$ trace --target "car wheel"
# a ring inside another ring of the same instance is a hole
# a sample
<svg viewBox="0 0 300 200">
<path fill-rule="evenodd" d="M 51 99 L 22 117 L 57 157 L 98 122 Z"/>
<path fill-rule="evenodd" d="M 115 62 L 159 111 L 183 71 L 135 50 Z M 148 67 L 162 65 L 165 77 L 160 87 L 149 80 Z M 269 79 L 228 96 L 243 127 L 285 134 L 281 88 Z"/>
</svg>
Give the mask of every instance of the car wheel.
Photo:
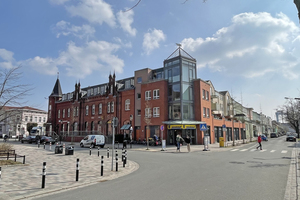
<svg viewBox="0 0 300 200">
<path fill-rule="evenodd" d="M 22 143 L 24 143 L 23 139 L 21 142 Z"/>
<path fill-rule="evenodd" d="M 80 143 L 80 147 L 84 148 L 82 147 L 84 147 L 83 143 Z"/>
</svg>

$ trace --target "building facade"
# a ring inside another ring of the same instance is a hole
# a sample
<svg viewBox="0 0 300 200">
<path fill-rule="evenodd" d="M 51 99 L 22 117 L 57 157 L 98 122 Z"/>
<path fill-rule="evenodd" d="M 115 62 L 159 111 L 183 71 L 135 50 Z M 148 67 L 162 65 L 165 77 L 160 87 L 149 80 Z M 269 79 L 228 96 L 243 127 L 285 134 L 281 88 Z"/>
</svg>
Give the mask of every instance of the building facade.
<svg viewBox="0 0 300 200">
<path fill-rule="evenodd" d="M 121 80 L 116 80 L 115 74 L 109 75 L 107 83 L 81 88 L 80 83 L 76 83 L 74 91 L 63 94 L 58 78 L 49 99 L 48 112 L 48 130 L 64 136 L 68 139 L 72 136 L 79 141 L 84 135 L 92 133 L 106 135 L 109 139 L 112 135 L 112 118 L 117 117 L 119 121 L 116 131 L 116 137 L 120 139 L 129 138 L 138 142 L 157 135 L 168 144 L 174 144 L 176 135 L 179 134 L 183 137 L 190 136 L 192 144 L 203 144 L 204 137 L 208 135 L 210 143 L 217 143 L 222 136 L 228 142 L 256 138 L 258 134 L 270 129 L 270 120 L 265 117 L 263 121 L 259 113 L 254 112 L 252 108 L 247 108 L 232 98 L 228 91 L 217 91 L 211 81 L 205 81 L 197 77 L 197 61 L 179 46 L 163 63 L 163 67 L 155 69 L 145 68 L 134 72 L 134 76 Z M 267 123 L 262 128 L 262 121 Z M 207 130 L 202 129 L 205 124 Z"/>
</svg>

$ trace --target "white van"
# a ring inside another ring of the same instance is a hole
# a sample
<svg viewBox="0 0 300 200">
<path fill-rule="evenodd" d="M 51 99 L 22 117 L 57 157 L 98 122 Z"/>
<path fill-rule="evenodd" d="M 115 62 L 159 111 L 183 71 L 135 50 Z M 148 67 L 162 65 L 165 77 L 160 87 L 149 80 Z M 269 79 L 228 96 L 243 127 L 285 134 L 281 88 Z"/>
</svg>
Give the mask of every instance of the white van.
<svg viewBox="0 0 300 200">
<path fill-rule="evenodd" d="M 105 142 L 105 137 L 102 135 L 88 135 L 83 139 L 81 140 L 80 145 L 81 147 L 85 147 L 86 146 L 94 148 L 96 146 L 101 146 L 99 147 L 104 148 Z"/>
</svg>

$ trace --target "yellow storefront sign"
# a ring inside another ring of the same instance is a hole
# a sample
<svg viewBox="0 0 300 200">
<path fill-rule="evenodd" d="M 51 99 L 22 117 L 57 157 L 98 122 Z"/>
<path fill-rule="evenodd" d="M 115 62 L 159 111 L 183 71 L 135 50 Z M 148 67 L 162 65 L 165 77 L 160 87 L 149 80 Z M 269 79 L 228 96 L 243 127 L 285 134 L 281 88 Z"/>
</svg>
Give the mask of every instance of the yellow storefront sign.
<svg viewBox="0 0 300 200">
<path fill-rule="evenodd" d="M 168 129 L 196 129 L 196 125 L 168 125 Z"/>
</svg>

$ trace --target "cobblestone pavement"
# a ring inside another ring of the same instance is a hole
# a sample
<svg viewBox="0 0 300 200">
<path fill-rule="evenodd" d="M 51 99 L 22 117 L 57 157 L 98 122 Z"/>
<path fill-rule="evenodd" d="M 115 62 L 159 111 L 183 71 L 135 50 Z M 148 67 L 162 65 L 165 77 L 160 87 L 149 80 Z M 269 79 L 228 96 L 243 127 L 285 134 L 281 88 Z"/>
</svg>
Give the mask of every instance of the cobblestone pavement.
<svg viewBox="0 0 300 200">
<path fill-rule="evenodd" d="M 111 171 L 111 165 L 112 157 L 108 158 L 104 155 L 104 165 L 103 176 L 101 176 L 101 156 L 95 155 L 87 155 L 86 153 L 74 152 L 74 155 L 54 154 L 54 146 L 52 146 L 52 151 L 46 150 L 42 148 L 37 148 L 36 146 L 18 145 L 14 145 L 14 149 L 16 150 L 16 154 L 21 155 L 26 155 L 25 166 L 23 164 L 7 166 L 2 166 L 2 172 L 0 182 L 0 200 L 19 199 L 31 199 L 35 197 L 52 193 L 64 191 L 68 189 L 72 189 L 110 180 L 127 175 L 138 169 L 139 165 L 132 161 L 128 161 L 128 162 L 124 169 L 120 158 L 121 150 L 118 154 L 119 159 L 118 172 L 115 171 L 115 160 L 114 162 L 113 171 Z M 42 178 L 43 162 L 46 162 L 46 171 L 45 188 L 42 189 Z M 79 181 L 76 183 L 76 168 L 77 158 L 79 158 Z M 17 161 L 23 162 L 23 158 L 17 158 Z M 102 155 L 107 152 L 102 151 Z"/>
</svg>

